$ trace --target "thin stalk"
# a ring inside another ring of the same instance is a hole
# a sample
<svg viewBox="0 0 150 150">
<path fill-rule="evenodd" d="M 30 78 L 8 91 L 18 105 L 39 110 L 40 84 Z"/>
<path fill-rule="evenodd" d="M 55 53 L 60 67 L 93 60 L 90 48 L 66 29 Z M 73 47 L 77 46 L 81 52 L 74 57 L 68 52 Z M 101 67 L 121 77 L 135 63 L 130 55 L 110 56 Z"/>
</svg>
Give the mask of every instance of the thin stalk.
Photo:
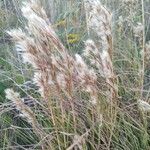
<svg viewBox="0 0 150 150">
<path fill-rule="evenodd" d="M 144 0 L 141 0 L 142 10 L 142 20 L 143 28 L 142 37 L 143 35 L 142 40 L 142 61 L 141 76 L 141 98 L 142 100 L 142 96 L 144 85 L 144 79 L 145 65 L 145 23 L 144 8 Z"/>
</svg>

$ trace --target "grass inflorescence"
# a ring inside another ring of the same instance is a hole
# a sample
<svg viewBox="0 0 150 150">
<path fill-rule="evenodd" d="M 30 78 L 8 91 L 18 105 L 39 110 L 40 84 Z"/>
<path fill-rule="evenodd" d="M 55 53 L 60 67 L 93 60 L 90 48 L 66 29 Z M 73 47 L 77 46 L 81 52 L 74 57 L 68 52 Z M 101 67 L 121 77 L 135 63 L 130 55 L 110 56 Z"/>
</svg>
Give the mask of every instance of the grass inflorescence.
<svg viewBox="0 0 150 150">
<path fill-rule="evenodd" d="M 106 1 L 92 0 L 85 0 L 75 2 L 71 0 L 64 3 L 64 7 L 61 9 L 63 2 L 49 0 L 45 1 L 31 0 L 31 1 L 23 1 L 21 11 L 18 6 L 17 10 L 23 14 L 17 18 L 22 18 L 22 22 L 19 28 L 15 27 L 15 29 L 7 28 L 7 35 L 11 39 L 12 43 L 6 43 L 9 45 L 15 44 L 15 51 L 5 58 L 0 57 L 0 63 L 4 64 L 3 72 L 0 76 L 3 79 L 0 86 L 1 97 L 0 112 L 1 117 L 0 122 L 0 149 L 21 149 L 64 150 L 62 149 L 70 150 L 74 149 L 87 150 L 150 150 L 150 145 L 149 114 L 150 110 L 149 97 L 149 84 L 148 79 L 149 67 L 148 63 L 150 46 L 148 36 L 147 9 L 145 5 L 148 2 L 141 0 Z M 51 10 L 49 11 L 45 4 L 50 5 Z M 118 4 L 118 10 L 114 10 Z M 56 3 L 58 8 L 56 9 Z"/>
</svg>

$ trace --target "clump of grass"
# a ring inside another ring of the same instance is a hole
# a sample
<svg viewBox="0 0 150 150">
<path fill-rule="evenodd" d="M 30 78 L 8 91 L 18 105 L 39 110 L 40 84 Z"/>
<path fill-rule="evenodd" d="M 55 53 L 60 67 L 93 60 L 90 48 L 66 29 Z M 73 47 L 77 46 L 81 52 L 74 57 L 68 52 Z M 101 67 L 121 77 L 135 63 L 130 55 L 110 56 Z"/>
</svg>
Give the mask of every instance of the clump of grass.
<svg viewBox="0 0 150 150">
<path fill-rule="evenodd" d="M 16 45 L 16 50 L 22 58 L 22 62 L 31 66 L 34 74 L 31 80 L 32 84 L 34 84 L 34 93 L 30 94 L 30 91 L 24 91 L 19 94 L 11 89 L 6 89 L 6 98 L 12 101 L 14 109 L 17 113 L 22 123 L 25 119 L 25 127 L 26 125 L 29 132 L 30 130 L 33 143 L 30 140 L 26 143 L 32 143 L 32 145 L 19 145 L 20 148 L 43 149 L 65 149 L 69 150 L 74 149 L 125 149 L 147 149 L 149 146 L 147 115 L 149 111 L 149 104 L 143 100 L 138 100 L 127 107 L 121 100 L 124 91 L 118 83 L 113 62 L 114 58 L 114 53 L 112 29 L 112 14 L 97 0 L 84 0 L 84 5 L 86 20 L 88 38 L 85 42 L 85 47 L 82 54 L 71 54 L 62 41 L 61 41 L 53 27 L 61 26 L 61 24 L 52 25 L 44 10 L 38 2 L 34 0 L 27 3 L 23 3 L 22 12 L 27 22 L 27 26 L 23 29 L 15 29 L 8 32 L 11 36 Z M 3 142 L 16 147 L 15 139 L 8 141 Z M 69 34 L 67 39 L 74 38 L 77 40 L 76 34 Z M 27 130 L 20 126 L 21 127 L 12 126 L 13 129 Z M 20 134 L 25 134 L 22 130 Z M 120 88 L 119 93 L 118 95 L 118 87 Z M 125 1 L 125 3 L 130 3 L 129 1 Z M 11 107 L 7 106 L 3 105 L 3 107 Z M 140 84 L 140 90 L 142 85 Z"/>
<path fill-rule="evenodd" d="M 56 133 L 55 142 L 57 142 L 60 149 L 62 147 L 60 140 L 62 135 L 59 133 L 62 128 L 62 132 L 70 132 L 65 129 L 70 123 L 70 128 L 76 136 L 80 133 L 84 135 L 87 130 L 91 130 L 99 125 L 98 129 L 99 131 L 101 125 L 103 113 L 103 109 L 101 109 L 102 101 L 100 95 L 104 91 L 103 97 L 106 104 L 108 101 L 107 105 L 111 107 L 111 111 L 113 111 L 112 99 L 114 100 L 114 87 L 111 56 L 112 54 L 112 40 L 110 24 L 110 18 L 106 19 L 104 23 L 109 24 L 108 29 L 104 31 L 100 30 L 98 36 L 103 38 L 96 47 L 95 43 L 86 42 L 88 43 L 85 49 L 85 53 L 89 53 L 95 46 L 95 51 L 93 57 L 97 58 L 97 64 L 95 69 L 88 65 L 84 60 L 79 54 L 75 54 L 75 57 L 71 56 L 68 51 L 58 37 L 53 29 L 51 24 L 48 19 L 44 11 L 38 4 L 33 1 L 29 3 L 24 3 L 24 7 L 22 9 L 23 14 L 26 18 L 28 22 L 27 31 L 25 34 L 21 29 L 8 32 L 11 35 L 22 53 L 23 61 L 29 63 L 33 66 L 34 70 L 34 76 L 33 81 L 39 88 L 39 92 L 41 96 L 42 100 L 39 101 L 43 105 L 43 109 L 51 124 L 55 129 Z M 93 1 L 88 1 L 88 6 L 85 7 L 87 8 L 91 6 L 95 9 L 98 9 L 98 6 L 101 6 L 101 10 L 96 12 L 96 14 L 93 14 L 92 10 L 87 10 L 94 16 L 99 15 L 107 17 L 112 16 L 103 7 L 98 1 L 98 5 L 92 2 Z M 108 99 L 106 91 L 98 90 L 102 83 L 99 83 L 101 76 L 105 79 L 104 83 L 110 92 L 110 102 Z M 26 116 L 27 120 L 32 120 L 32 126 L 35 127 L 35 123 L 33 123 L 33 120 L 36 120 L 38 125 L 38 120 L 29 118 L 30 115 L 26 115 L 27 112 L 23 111 L 24 109 L 20 111 Z M 89 25 L 91 29 L 94 23 L 93 20 L 89 20 Z M 87 120 L 83 119 L 83 115 L 87 113 Z M 68 116 L 72 116 L 72 120 L 68 121 Z M 96 20 L 97 25 L 98 27 L 98 19 Z M 9 94 L 7 89 L 7 98 Z M 79 129 L 82 124 L 83 128 Z M 102 44 L 102 53 L 101 50 L 101 46 Z M 85 97 L 81 96 L 85 94 Z M 108 35 L 108 39 L 106 42 L 107 37 Z M 19 103 L 22 105 L 24 103 Z M 98 30 L 98 28 L 94 30 Z"/>
</svg>

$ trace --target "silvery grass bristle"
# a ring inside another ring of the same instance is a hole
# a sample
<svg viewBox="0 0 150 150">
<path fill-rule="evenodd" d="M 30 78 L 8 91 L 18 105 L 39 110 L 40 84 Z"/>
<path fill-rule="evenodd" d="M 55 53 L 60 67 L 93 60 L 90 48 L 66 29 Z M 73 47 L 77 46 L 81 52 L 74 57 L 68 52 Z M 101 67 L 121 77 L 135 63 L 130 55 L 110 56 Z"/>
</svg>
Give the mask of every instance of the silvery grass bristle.
<svg viewBox="0 0 150 150">
<path fill-rule="evenodd" d="M 107 85 L 108 83 L 108 95 L 111 95 L 110 98 L 111 99 L 115 98 L 117 95 L 117 87 L 115 83 L 115 76 L 113 70 L 112 58 L 113 50 L 113 40 L 111 30 L 112 14 L 103 6 L 102 5 L 99 0 L 86 0 L 84 1 L 85 5 L 86 17 L 87 21 L 87 25 L 90 37 L 91 35 L 92 37 L 93 33 L 96 38 L 96 40 L 95 41 L 91 40 L 88 40 L 86 43 L 86 48 L 83 55 L 91 57 L 91 63 L 96 65 L 95 66 L 99 69 L 99 72 L 106 80 Z"/>
</svg>

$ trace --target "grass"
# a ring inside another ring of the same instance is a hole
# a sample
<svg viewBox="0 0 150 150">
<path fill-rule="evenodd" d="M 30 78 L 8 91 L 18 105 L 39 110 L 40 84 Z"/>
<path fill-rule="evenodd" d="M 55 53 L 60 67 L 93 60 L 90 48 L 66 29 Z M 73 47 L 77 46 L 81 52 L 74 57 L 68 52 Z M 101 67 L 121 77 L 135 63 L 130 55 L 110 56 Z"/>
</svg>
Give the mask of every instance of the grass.
<svg viewBox="0 0 150 150">
<path fill-rule="evenodd" d="M 40 149 L 69 150 L 73 149 L 86 150 L 150 150 L 150 132 L 149 77 L 149 46 L 150 34 L 149 29 L 150 25 L 149 20 L 150 7 L 148 0 L 102 0 L 100 5 L 98 0 L 94 4 L 91 0 L 87 1 L 59 0 L 54 1 L 50 0 L 39 1 L 39 5 L 36 3 L 28 3 L 21 12 L 22 3 L 16 0 L 12 1 L 4 0 L 1 4 L 0 18 L 2 18 L 0 22 L 1 26 L 0 37 L 2 40 L 0 47 L 0 125 L 0 149 L 4 150 L 11 149 Z M 10 38 L 6 32 L 7 30 L 12 37 L 12 42 L 4 38 Z M 41 9 L 41 5 L 46 11 L 46 15 Z M 13 30 L 20 27 L 23 31 Z M 15 50 L 15 43 L 18 51 Z M 30 7 L 33 9 L 26 9 Z"/>
</svg>

